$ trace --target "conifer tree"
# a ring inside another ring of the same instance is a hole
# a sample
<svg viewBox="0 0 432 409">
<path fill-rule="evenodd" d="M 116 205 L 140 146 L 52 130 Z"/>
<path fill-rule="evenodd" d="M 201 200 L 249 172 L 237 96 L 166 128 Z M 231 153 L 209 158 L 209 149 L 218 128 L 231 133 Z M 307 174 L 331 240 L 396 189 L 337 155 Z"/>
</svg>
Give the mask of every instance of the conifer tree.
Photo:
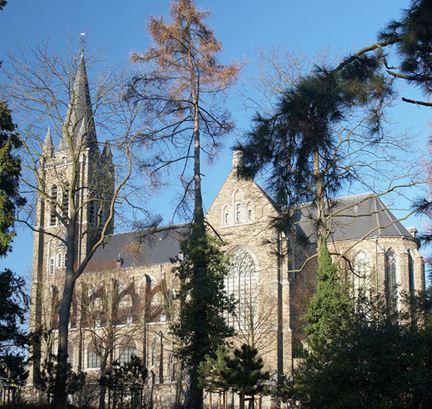
<svg viewBox="0 0 432 409">
<path fill-rule="evenodd" d="M 283 92 L 273 115 L 267 116 L 257 115 L 254 119 L 254 129 L 247 135 L 244 147 L 243 173 L 252 177 L 264 168 L 269 170 L 268 186 L 278 204 L 285 210 L 283 219 L 290 215 L 290 211 L 302 202 L 311 201 L 316 209 L 316 229 L 318 236 L 318 254 L 328 232 L 327 203 L 340 188 L 345 181 L 352 179 L 356 172 L 348 165 L 343 167 L 345 153 L 338 150 L 339 136 L 335 129 L 360 108 L 364 108 L 366 116 L 364 138 L 370 142 L 380 139 L 381 123 L 381 109 L 390 90 L 381 71 L 381 63 L 373 56 L 361 55 L 334 68 L 318 67 L 310 74 L 299 78 L 296 83 Z"/>
<path fill-rule="evenodd" d="M 234 312 L 234 303 L 227 295 L 224 288 L 224 278 L 228 273 L 229 264 L 216 240 L 207 235 L 197 240 L 196 236 L 182 243 L 181 248 L 185 259 L 174 269 L 181 282 L 179 292 L 180 310 L 178 319 L 173 322 L 171 326 L 173 333 L 181 341 L 177 353 L 183 363 L 189 370 L 189 394 L 187 405 L 192 408 L 202 408 L 203 398 L 202 388 L 199 383 L 199 366 L 208 354 L 213 355 L 226 338 L 233 335 L 233 330 L 226 323 L 225 314 Z"/>
<path fill-rule="evenodd" d="M 25 375 L 25 371 L 16 372 L 20 366 L 24 366 L 24 358 L 18 351 L 26 345 L 27 339 L 22 327 L 25 321 L 28 303 L 27 296 L 25 292 L 25 281 L 8 269 L 0 272 L 0 378 L 6 385 L 10 380 L 10 375 L 16 373 L 15 379 L 21 378 Z M 26 203 L 19 193 L 19 180 L 21 169 L 21 161 L 15 152 L 20 145 L 19 137 L 12 119 L 11 112 L 4 101 L 0 101 L 0 257 L 5 257 L 10 250 L 12 240 L 15 235 L 14 225 L 17 209 Z"/>
<path fill-rule="evenodd" d="M 209 13 L 198 10 L 192 0 L 175 0 L 171 6 L 171 23 L 166 23 L 163 18 L 152 18 L 149 22 L 149 31 L 155 45 L 143 54 L 133 56 L 133 61 L 142 63 L 146 73 L 132 79 L 129 90 L 129 98 L 145 102 L 147 113 L 152 115 L 153 123 L 151 129 L 144 135 L 143 143 L 151 145 L 156 154 L 148 166 L 155 171 L 182 163 L 180 179 L 183 183 L 184 192 L 180 205 L 184 204 L 187 197 L 193 195 L 193 214 L 190 238 L 182 244 L 183 259 L 175 271 L 180 280 L 180 317 L 173 327 L 173 331 L 182 343 L 179 353 L 183 363 L 189 368 L 190 382 L 187 406 L 198 409 L 202 407 L 203 394 L 198 382 L 198 367 L 205 355 L 214 353 L 225 337 L 232 334 L 223 317 L 224 312 L 232 310 L 232 303 L 225 293 L 223 281 L 228 270 L 226 261 L 217 243 L 206 233 L 202 198 L 201 157 L 203 153 L 212 158 L 220 145 L 219 139 L 233 129 L 228 111 L 216 109 L 215 98 L 223 94 L 236 78 L 240 67 L 236 65 L 221 65 L 217 58 L 222 46 L 204 21 Z"/>
<path fill-rule="evenodd" d="M 266 382 L 270 377 L 268 372 L 263 371 L 264 364 L 262 358 L 258 356 L 258 352 L 257 349 L 246 344 L 243 344 L 239 349 L 235 349 L 232 357 L 226 357 L 226 370 L 222 371 L 223 377 L 225 378 L 226 382 L 233 390 L 238 392 L 240 400 L 240 409 L 244 409 L 245 396 L 251 396 L 253 405 L 255 395 L 263 391 Z"/>
<path fill-rule="evenodd" d="M 11 113 L 4 101 L 0 101 L 0 255 L 5 255 L 10 248 L 11 241 L 15 234 L 13 227 L 15 219 L 15 213 L 18 208 L 24 204 L 24 199 L 20 197 L 18 184 L 21 170 L 20 158 L 16 155 L 15 150 L 19 148 L 21 144 L 12 119 Z"/>
<path fill-rule="evenodd" d="M 344 285 L 339 276 L 338 270 L 332 260 L 326 244 L 320 250 L 318 264 L 316 291 L 311 300 L 304 318 L 306 322 L 305 331 L 308 348 L 312 354 L 318 349 L 326 346 L 328 342 L 336 333 L 344 331 L 352 320 L 354 312 L 353 303 L 350 297 L 348 286 Z"/>
</svg>

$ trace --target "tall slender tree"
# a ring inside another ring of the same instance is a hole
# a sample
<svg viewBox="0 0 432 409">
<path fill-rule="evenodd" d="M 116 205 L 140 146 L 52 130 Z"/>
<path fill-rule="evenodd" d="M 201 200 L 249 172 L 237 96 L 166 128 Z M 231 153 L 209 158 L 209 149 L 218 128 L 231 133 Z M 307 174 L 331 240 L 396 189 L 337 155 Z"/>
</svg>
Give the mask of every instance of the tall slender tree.
<svg viewBox="0 0 432 409">
<path fill-rule="evenodd" d="M 225 337 L 232 334 L 223 317 L 223 313 L 232 309 L 232 303 L 224 291 L 223 280 L 227 272 L 227 264 L 219 245 L 206 234 L 202 197 L 201 160 L 202 153 L 212 158 L 220 145 L 219 138 L 231 131 L 233 126 L 228 112 L 215 108 L 215 98 L 223 94 L 236 78 L 239 70 L 238 65 L 222 65 L 216 60 L 222 46 L 204 21 L 209 13 L 198 10 L 192 0 L 176 0 L 171 5 L 171 23 L 166 23 L 163 18 L 152 18 L 149 22 L 149 31 L 156 45 L 143 54 L 133 55 L 133 61 L 142 63 L 146 73 L 132 79 L 129 91 L 129 98 L 145 102 L 147 109 L 154 117 L 153 126 L 143 137 L 143 143 L 150 143 L 155 155 L 150 167 L 155 171 L 181 163 L 180 176 L 184 189 L 180 205 L 184 204 L 189 194 L 193 194 L 193 211 L 191 236 L 182 246 L 184 257 L 175 271 L 180 280 L 180 310 L 178 322 L 173 324 L 173 333 L 181 340 L 180 357 L 189 369 L 190 383 L 187 405 L 191 408 L 201 408 L 203 403 L 203 393 L 198 381 L 198 367 L 206 354 L 213 353 Z"/>
</svg>

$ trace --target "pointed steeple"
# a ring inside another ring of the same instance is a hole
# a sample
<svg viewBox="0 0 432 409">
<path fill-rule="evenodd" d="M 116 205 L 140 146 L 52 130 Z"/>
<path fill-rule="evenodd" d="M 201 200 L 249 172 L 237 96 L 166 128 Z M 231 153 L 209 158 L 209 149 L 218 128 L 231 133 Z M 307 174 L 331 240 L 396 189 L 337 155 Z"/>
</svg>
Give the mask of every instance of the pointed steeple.
<svg viewBox="0 0 432 409">
<path fill-rule="evenodd" d="M 106 140 L 102 151 L 102 157 L 105 161 L 110 162 L 112 162 L 113 155 L 112 154 L 110 143 Z"/>
<path fill-rule="evenodd" d="M 44 142 L 43 144 L 42 151 L 43 156 L 47 158 L 51 158 L 53 157 L 54 147 L 51 134 L 50 127 L 48 127 Z"/>
<path fill-rule="evenodd" d="M 105 172 L 107 177 L 113 177 L 114 172 L 113 157 L 110 144 L 108 141 L 105 141 L 101 156 L 101 160 L 102 166 Z"/>
<path fill-rule="evenodd" d="M 62 135 L 59 146 L 59 150 L 66 150 L 72 145 L 76 146 L 77 143 L 83 142 L 85 146 L 90 146 L 97 143 L 95 127 L 88 80 L 84 56 L 84 52 L 81 50 L 80 60 L 71 91 L 69 106 L 63 127 Z"/>
</svg>

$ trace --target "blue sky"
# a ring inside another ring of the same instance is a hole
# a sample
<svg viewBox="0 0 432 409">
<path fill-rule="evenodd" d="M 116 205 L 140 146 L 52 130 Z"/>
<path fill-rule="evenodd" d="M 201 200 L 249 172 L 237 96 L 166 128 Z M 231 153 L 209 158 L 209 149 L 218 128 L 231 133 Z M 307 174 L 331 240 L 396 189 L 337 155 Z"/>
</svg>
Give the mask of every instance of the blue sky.
<svg viewBox="0 0 432 409">
<path fill-rule="evenodd" d="M 305 55 L 312 56 L 325 48 L 334 56 L 346 54 L 374 41 L 377 33 L 390 19 L 398 17 L 402 8 L 408 7 L 410 0 L 365 0 L 361 1 L 331 0 L 269 0 L 265 1 L 251 0 L 198 0 L 197 4 L 202 8 L 212 10 L 213 16 L 207 21 L 224 47 L 221 58 L 223 62 L 246 61 L 237 89 L 233 89 L 228 104 L 239 127 L 238 133 L 248 128 L 251 112 L 244 109 L 240 88 L 247 86 L 248 82 L 258 71 L 260 50 L 276 48 L 291 51 L 301 50 Z M 88 52 L 102 52 L 113 65 L 127 65 L 130 52 L 145 50 L 149 43 L 149 37 L 146 31 L 148 17 L 152 15 L 167 15 L 170 1 L 164 0 L 125 0 L 121 2 L 110 0 L 9 0 L 8 5 L 0 14 L 0 59 L 7 65 L 7 55 L 19 47 L 33 46 L 45 41 L 53 51 L 61 53 L 67 41 L 78 42 L 79 33 L 85 32 Z M 391 115 L 395 127 L 412 131 L 413 143 L 421 151 L 425 151 L 427 138 L 430 133 L 430 110 L 396 103 Z M 230 168 L 230 147 L 234 142 L 234 136 L 227 138 L 225 147 L 213 167 L 205 170 L 204 197 L 206 207 L 210 204 L 221 185 Z M 1 261 L 27 277 L 31 267 L 32 242 L 31 233 L 18 228 L 18 236 L 15 241 L 14 252 L 8 259 Z M 169 201 L 155 199 L 155 205 L 168 220 L 172 208 Z"/>
</svg>

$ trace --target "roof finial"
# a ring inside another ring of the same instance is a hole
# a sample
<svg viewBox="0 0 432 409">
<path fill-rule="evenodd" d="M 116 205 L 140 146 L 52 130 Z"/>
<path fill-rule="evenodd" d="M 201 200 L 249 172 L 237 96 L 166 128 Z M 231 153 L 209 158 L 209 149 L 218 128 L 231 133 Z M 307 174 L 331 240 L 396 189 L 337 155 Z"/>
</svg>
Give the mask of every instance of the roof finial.
<svg viewBox="0 0 432 409">
<path fill-rule="evenodd" d="M 82 59 L 84 55 L 85 43 L 86 38 L 86 34 L 85 32 L 81 32 L 80 35 L 80 55 Z"/>
</svg>

